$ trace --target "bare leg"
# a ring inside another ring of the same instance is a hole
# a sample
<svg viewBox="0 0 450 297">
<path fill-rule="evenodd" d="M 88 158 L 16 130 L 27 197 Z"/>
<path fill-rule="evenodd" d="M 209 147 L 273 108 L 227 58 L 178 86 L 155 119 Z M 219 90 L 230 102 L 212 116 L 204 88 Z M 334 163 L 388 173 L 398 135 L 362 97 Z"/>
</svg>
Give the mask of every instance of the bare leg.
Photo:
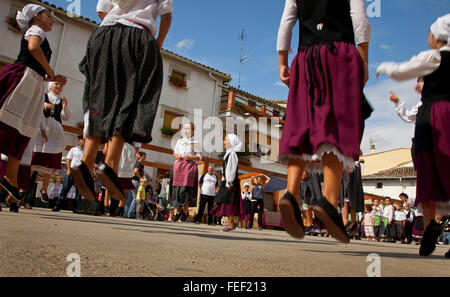
<svg viewBox="0 0 450 297">
<path fill-rule="evenodd" d="M 330 204 L 332 204 L 336 209 L 338 206 L 339 198 L 339 194 L 343 169 L 343 165 L 334 154 L 327 154 L 323 156 L 324 185 L 324 195 Z"/>
<path fill-rule="evenodd" d="M 97 152 L 101 144 L 101 137 L 98 137 L 88 136 L 85 141 L 83 156 L 83 161 L 91 172 L 93 172 L 94 168 L 95 159 L 97 154 Z"/>
<path fill-rule="evenodd" d="M 311 226 L 313 223 L 312 209 L 307 209 L 305 212 L 305 226 Z"/>
<path fill-rule="evenodd" d="M 109 139 L 106 156 L 105 163 L 114 170 L 117 175 L 119 163 L 125 141 L 123 137 L 119 135 L 118 136 L 114 136 Z"/>
<path fill-rule="evenodd" d="M 43 174 L 42 177 L 43 175 L 42 186 L 42 193 L 47 194 L 47 192 L 51 176 L 50 174 Z"/>
<path fill-rule="evenodd" d="M 426 229 L 432 220 L 434 220 L 436 216 L 435 209 L 435 204 L 431 202 L 426 202 L 428 203 L 422 203 L 423 213 L 424 226 L 424 230 L 426 230 Z"/>
<path fill-rule="evenodd" d="M 303 160 L 299 159 L 291 159 L 290 161 L 289 159 L 288 170 L 287 191 L 291 193 L 295 198 L 298 202 L 300 199 L 300 191 L 301 175 L 302 175 L 305 168 L 306 164 Z"/>
<path fill-rule="evenodd" d="M 350 208 L 351 220 L 352 223 L 356 223 L 357 221 L 356 216 L 356 212 L 353 208 L 349 207 Z"/>
<path fill-rule="evenodd" d="M 228 226 L 230 229 L 234 227 L 234 217 L 231 215 L 229 215 L 228 218 Z"/>
<path fill-rule="evenodd" d="M 9 155 L 8 157 L 7 170 L 5 177 L 6 181 L 11 185 L 15 187 L 17 187 L 17 177 L 20 160 L 19 160 L 16 158 Z"/>
<path fill-rule="evenodd" d="M 111 198 L 108 190 L 106 188 L 105 192 L 105 196 L 104 205 L 105 207 L 109 207 L 110 206 Z"/>
<path fill-rule="evenodd" d="M 343 222 L 345 226 L 349 221 L 349 203 L 347 202 L 346 201 L 341 209 Z"/>
</svg>

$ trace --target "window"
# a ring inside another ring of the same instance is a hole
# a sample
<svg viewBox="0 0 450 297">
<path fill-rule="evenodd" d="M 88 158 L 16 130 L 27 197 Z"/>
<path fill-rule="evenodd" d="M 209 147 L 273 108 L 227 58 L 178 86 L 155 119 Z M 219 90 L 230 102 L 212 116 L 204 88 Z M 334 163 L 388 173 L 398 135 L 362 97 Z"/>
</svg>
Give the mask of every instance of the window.
<svg viewBox="0 0 450 297">
<path fill-rule="evenodd" d="M 381 182 L 377 182 L 376 187 L 378 189 L 382 189 L 383 187 L 383 183 Z"/>
<path fill-rule="evenodd" d="M 165 111 L 164 114 L 163 128 L 172 129 L 178 131 L 180 130 L 180 127 L 176 128 L 172 128 L 172 124 L 175 119 L 179 117 L 183 117 L 183 115 L 168 111 Z"/>
<path fill-rule="evenodd" d="M 278 117 L 280 116 L 280 112 L 277 110 L 273 110 L 272 114 L 273 112 L 273 116 Z"/>
<path fill-rule="evenodd" d="M 248 102 L 248 106 L 255 108 L 256 108 L 256 102 L 254 101 L 249 100 Z"/>
<path fill-rule="evenodd" d="M 186 74 L 180 72 L 173 69 L 169 78 L 169 82 L 173 85 L 180 88 L 185 88 L 187 87 Z"/>
</svg>

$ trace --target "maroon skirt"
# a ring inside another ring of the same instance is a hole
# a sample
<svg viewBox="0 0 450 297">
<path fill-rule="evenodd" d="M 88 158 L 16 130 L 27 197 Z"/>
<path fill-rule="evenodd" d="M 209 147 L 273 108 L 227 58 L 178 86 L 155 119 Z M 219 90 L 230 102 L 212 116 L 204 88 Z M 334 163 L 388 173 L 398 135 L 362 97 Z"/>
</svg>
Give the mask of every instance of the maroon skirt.
<svg viewBox="0 0 450 297">
<path fill-rule="evenodd" d="M 0 121 L 0 139 L 3 141 L 0 141 L 0 153 L 21 160 L 30 140 L 30 138 L 20 134 L 18 130 Z"/>
<path fill-rule="evenodd" d="M 279 156 L 283 160 L 304 155 L 314 155 L 322 144 L 326 143 L 336 147 L 342 155 L 355 159 L 359 158 L 361 140 L 363 135 L 364 125 L 362 114 L 362 106 L 364 75 L 364 66 L 362 58 L 354 45 L 341 42 L 335 42 L 333 47 L 324 46 L 320 47 L 320 57 L 316 51 L 317 46 L 299 51 L 291 66 L 290 87 L 286 115 L 286 120 L 281 139 Z"/>
<path fill-rule="evenodd" d="M 135 187 L 133 183 L 132 182 L 132 178 L 123 178 L 119 177 L 119 180 L 121 184 L 123 190 L 135 190 Z"/>
<path fill-rule="evenodd" d="M 57 170 L 62 168 L 61 162 L 62 160 L 62 153 L 54 154 L 45 153 L 33 152 L 32 163 L 31 165 L 41 166 L 50 169 Z"/>
<path fill-rule="evenodd" d="M 8 156 L 11 156 L 20 160 L 30 140 L 31 139 L 19 133 L 18 130 L 10 126 L 0 122 L 0 143 L 0 152 Z M 25 71 L 27 67 L 25 65 L 17 64 L 12 64 L 4 67 L 0 73 L 0 109 L 8 97 L 14 90 L 23 78 Z"/>
<path fill-rule="evenodd" d="M 215 204 L 210 213 L 211 215 L 219 217 L 224 216 L 231 216 L 229 215 L 240 217 L 240 218 L 245 216 L 244 208 L 242 199 L 238 199 L 240 200 L 235 203 L 225 204 L 226 203 L 219 204 Z"/>
<path fill-rule="evenodd" d="M 433 147 L 431 151 L 426 151 L 422 150 L 417 152 L 416 166 L 417 172 L 417 181 L 415 206 L 417 206 L 423 202 L 450 201 L 450 134 L 448 130 L 450 126 L 450 101 L 438 101 L 433 103 L 431 110 L 432 141 Z"/>
</svg>

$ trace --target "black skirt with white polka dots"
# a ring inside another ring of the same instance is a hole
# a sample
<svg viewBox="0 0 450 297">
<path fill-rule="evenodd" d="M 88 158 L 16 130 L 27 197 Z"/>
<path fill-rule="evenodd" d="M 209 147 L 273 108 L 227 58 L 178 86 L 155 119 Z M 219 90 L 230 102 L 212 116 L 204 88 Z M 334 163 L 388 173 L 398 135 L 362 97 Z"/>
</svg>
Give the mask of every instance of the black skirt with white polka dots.
<svg viewBox="0 0 450 297">
<path fill-rule="evenodd" d="M 102 26 L 95 29 L 91 36 L 87 46 L 86 55 L 79 65 L 80 71 L 86 76 L 83 104 L 84 112 L 89 113 L 87 134 L 91 136 L 102 137 L 102 141 L 106 142 L 110 137 L 120 135 L 125 138 L 128 142 L 135 141 L 148 144 L 152 140 L 151 133 L 159 102 L 162 87 L 163 75 L 163 65 L 159 47 L 156 42 L 155 38 L 144 30 L 134 27 L 117 24 L 112 26 Z"/>
</svg>

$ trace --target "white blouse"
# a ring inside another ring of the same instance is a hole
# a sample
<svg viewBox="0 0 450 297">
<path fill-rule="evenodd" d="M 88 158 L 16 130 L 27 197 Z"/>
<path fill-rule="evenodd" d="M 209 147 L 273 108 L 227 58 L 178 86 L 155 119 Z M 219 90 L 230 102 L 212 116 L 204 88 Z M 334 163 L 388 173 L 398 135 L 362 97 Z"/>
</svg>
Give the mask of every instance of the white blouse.
<svg viewBox="0 0 450 297">
<path fill-rule="evenodd" d="M 277 47 L 277 51 L 292 51 L 291 49 L 292 31 L 298 20 L 297 0 L 286 0 L 285 7 L 282 17 L 278 33 Z M 370 35 L 371 27 L 368 20 L 366 8 L 364 0 L 349 0 L 351 9 L 351 14 L 356 41 L 356 44 L 367 43 L 370 41 Z"/>
<path fill-rule="evenodd" d="M 405 80 L 417 78 L 426 76 L 432 73 L 438 69 L 441 62 L 441 58 L 440 51 L 444 51 L 450 51 L 450 46 L 443 46 L 440 50 L 436 50 L 436 49 L 424 51 L 413 57 L 409 61 L 401 63 L 389 62 L 385 62 L 380 65 L 377 70 L 377 75 L 384 74 L 395 80 Z"/>
<path fill-rule="evenodd" d="M 200 146 L 198 142 L 196 142 L 194 138 L 187 139 L 186 137 L 183 138 L 178 140 L 175 147 L 174 152 L 174 154 L 176 154 L 180 156 L 180 157 L 184 157 L 186 155 L 192 156 L 196 156 L 200 158 L 200 160 L 202 159 L 202 155 L 200 153 L 201 151 Z"/>
<path fill-rule="evenodd" d="M 27 30 L 24 36 L 26 41 L 28 41 L 29 37 L 32 36 L 39 36 L 41 39 L 41 43 L 45 40 L 46 36 L 46 34 L 44 30 L 38 26 L 37 25 L 33 25 Z"/>
<path fill-rule="evenodd" d="M 108 13 L 101 24 L 101 26 L 109 26 L 117 23 L 142 29 L 144 28 L 137 24 L 141 24 L 146 27 L 149 28 L 153 36 L 156 36 L 158 29 L 156 21 L 157 16 L 168 14 L 173 12 L 173 0 L 131 0 L 127 1 L 119 0 L 98 0 L 97 12 L 104 12 Z M 133 3 L 130 8 L 129 2 Z"/>
<path fill-rule="evenodd" d="M 404 102 L 400 101 L 398 101 L 395 106 L 395 111 L 400 118 L 404 121 L 410 123 L 415 123 L 417 115 L 419 109 L 422 105 L 422 101 L 418 101 L 420 102 L 410 110 L 407 110 L 404 104 Z"/>
</svg>

